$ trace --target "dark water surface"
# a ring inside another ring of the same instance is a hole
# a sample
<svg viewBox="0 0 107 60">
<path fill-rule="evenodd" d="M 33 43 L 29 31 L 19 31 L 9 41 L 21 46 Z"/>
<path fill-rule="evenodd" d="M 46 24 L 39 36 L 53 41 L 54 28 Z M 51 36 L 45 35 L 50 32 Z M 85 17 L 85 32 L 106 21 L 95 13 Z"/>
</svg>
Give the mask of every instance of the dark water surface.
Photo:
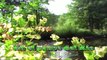
<svg viewBox="0 0 107 60">
<path fill-rule="evenodd" d="M 87 45 L 96 46 L 107 46 L 107 38 L 85 38 L 86 42 Z M 55 44 L 55 41 L 51 40 L 41 40 L 37 42 L 39 43 L 37 44 L 42 45 L 53 45 L 54 42 Z M 62 38 L 62 40 L 64 44 L 65 45 L 67 45 L 71 46 L 72 45 L 71 40 L 70 38 L 66 39 Z"/>
<path fill-rule="evenodd" d="M 93 46 L 107 46 L 107 38 L 95 38 L 91 39 L 87 39 L 86 44 Z"/>
<path fill-rule="evenodd" d="M 83 55 L 81 51 L 81 53 L 77 51 L 70 51 L 60 50 L 58 50 L 53 52 L 56 52 L 55 57 L 57 58 L 61 58 L 61 60 L 64 60 L 66 58 L 70 58 L 74 60 L 77 60 L 75 59 L 80 60 L 85 60 L 84 56 Z M 107 46 L 107 38 L 89 38 L 87 39 L 86 37 L 85 41 L 86 39 L 86 44 L 92 46 Z M 56 41 L 48 40 L 40 40 L 39 43 L 39 45 L 43 46 L 44 45 L 50 46 L 54 44 L 55 42 Z M 72 39 L 64 39 L 66 40 L 62 39 L 64 42 L 63 46 L 64 45 L 72 46 L 70 45 L 72 45 L 71 40 Z M 49 54 L 49 52 L 47 53 L 48 57 L 52 55 Z"/>
</svg>

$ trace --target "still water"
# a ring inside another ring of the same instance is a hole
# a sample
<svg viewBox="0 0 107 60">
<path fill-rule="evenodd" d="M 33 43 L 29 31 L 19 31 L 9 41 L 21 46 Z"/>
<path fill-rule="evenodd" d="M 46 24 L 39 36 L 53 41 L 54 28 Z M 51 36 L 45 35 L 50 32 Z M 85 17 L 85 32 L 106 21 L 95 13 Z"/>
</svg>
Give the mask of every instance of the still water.
<svg viewBox="0 0 107 60">
<path fill-rule="evenodd" d="M 54 52 L 54 56 L 53 54 L 52 56 L 51 51 L 50 52 L 49 50 L 47 53 L 48 57 L 52 57 L 53 56 L 54 58 L 58 58 L 62 60 L 64 60 L 68 58 L 71 59 L 69 58 L 73 59 L 78 59 L 79 58 L 80 59 L 79 55 L 80 56 L 81 54 L 81 59 L 85 59 L 84 58 L 82 55 L 82 53 L 80 53 L 77 51 L 72 51 L 60 50 L 56 50 L 58 51 L 52 51 L 53 53 Z M 91 38 L 89 39 L 84 39 L 86 40 L 86 44 L 92 46 L 107 46 L 107 38 Z M 48 41 L 46 40 L 47 41 L 42 41 L 38 44 L 43 45 L 50 45 L 48 46 L 54 45 L 52 44 L 56 42 L 49 40 Z M 70 41 L 68 40 L 68 43 L 67 41 L 66 40 L 65 45 L 67 45 L 67 42 L 68 44 L 68 46 Z M 76 57 L 77 58 L 75 58 L 75 57 Z"/>
<path fill-rule="evenodd" d="M 87 39 L 86 44 L 93 46 L 107 46 L 107 38 L 95 38 L 91 39 Z"/>
</svg>

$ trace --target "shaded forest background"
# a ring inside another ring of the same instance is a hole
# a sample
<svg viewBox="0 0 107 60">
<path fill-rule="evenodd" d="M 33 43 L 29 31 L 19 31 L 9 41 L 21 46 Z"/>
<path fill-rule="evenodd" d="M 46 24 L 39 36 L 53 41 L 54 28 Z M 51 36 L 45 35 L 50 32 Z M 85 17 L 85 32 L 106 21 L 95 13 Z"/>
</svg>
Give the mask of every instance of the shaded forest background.
<svg viewBox="0 0 107 60">
<path fill-rule="evenodd" d="M 73 1 L 69 6 L 68 4 L 69 11 L 68 13 L 61 15 L 58 19 L 57 28 L 56 26 L 57 31 L 65 33 L 70 34 L 70 33 L 75 35 L 75 34 L 80 36 L 82 35 L 87 36 L 92 35 L 90 36 L 97 35 L 106 35 L 107 33 L 107 12 L 106 8 L 107 10 L 106 4 L 107 6 L 107 1 L 105 0 L 73 0 Z"/>
</svg>

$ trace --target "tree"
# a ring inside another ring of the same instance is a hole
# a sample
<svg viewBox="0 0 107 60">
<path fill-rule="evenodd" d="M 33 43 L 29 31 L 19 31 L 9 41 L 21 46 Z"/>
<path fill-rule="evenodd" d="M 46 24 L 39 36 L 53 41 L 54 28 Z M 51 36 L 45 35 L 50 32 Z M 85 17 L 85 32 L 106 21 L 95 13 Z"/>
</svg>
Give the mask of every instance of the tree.
<svg viewBox="0 0 107 60">
<path fill-rule="evenodd" d="M 85 27 L 90 29 L 90 31 L 93 31 L 93 29 L 100 29 L 105 25 L 102 25 L 106 23 L 104 22 L 107 15 L 107 11 L 106 8 L 107 10 L 106 4 L 107 6 L 107 1 L 105 0 L 73 0 L 74 2 L 72 6 L 72 3 L 69 7 L 71 14 L 73 12 L 74 17 L 75 15 L 75 20 L 76 18 L 78 23 L 79 21 L 79 24 L 85 28 Z"/>
<path fill-rule="evenodd" d="M 19 7 L 21 9 L 17 12 L 17 14 L 24 14 L 24 17 L 27 18 L 27 14 L 36 14 L 36 17 L 38 17 L 36 19 L 37 22 L 39 22 L 39 19 L 42 18 L 43 13 L 47 10 L 41 5 L 48 4 L 48 0 L 2 0 L 2 1 L 0 1 L 0 8 L 2 12 L 2 15 L 6 15 L 6 16 L 9 14 L 12 16 L 14 12 L 15 9 L 15 7 Z M 12 17 L 11 17 L 12 18 Z M 12 20 L 12 19 L 11 20 Z"/>
</svg>

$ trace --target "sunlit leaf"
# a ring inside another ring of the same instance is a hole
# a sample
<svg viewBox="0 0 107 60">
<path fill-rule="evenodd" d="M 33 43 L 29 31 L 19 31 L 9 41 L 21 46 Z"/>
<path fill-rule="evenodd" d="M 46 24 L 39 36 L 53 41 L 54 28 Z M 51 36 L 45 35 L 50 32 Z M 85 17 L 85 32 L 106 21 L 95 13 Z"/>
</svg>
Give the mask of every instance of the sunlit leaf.
<svg viewBox="0 0 107 60">
<path fill-rule="evenodd" d="M 95 60 L 94 57 L 95 54 L 94 51 L 84 51 L 84 55 L 86 59 L 87 60 Z"/>
<path fill-rule="evenodd" d="M 36 17 L 36 15 L 28 15 L 27 17 L 29 21 L 34 21 L 34 20 Z"/>
<path fill-rule="evenodd" d="M 59 45 L 63 44 L 63 41 L 59 41 L 61 42 L 57 42 L 52 45 Z"/>
<path fill-rule="evenodd" d="M 36 58 L 37 59 L 41 59 L 43 55 L 39 53 L 38 53 L 34 55 Z"/>
<path fill-rule="evenodd" d="M 0 33 L 4 33 L 2 32 L 4 31 L 2 27 L 0 27 Z"/>
<path fill-rule="evenodd" d="M 37 33 L 35 38 L 39 40 L 40 38 L 41 40 L 41 36 L 38 34 Z"/>
<path fill-rule="evenodd" d="M 27 46 L 28 45 L 31 45 L 33 43 L 29 41 L 26 41 Z"/>
<path fill-rule="evenodd" d="M 26 21 L 24 19 L 20 19 L 19 21 L 18 19 L 18 23 L 20 27 L 24 27 L 26 25 Z"/>
<path fill-rule="evenodd" d="M 58 35 L 54 34 L 53 34 L 49 37 L 53 39 L 51 40 L 53 40 L 57 41 L 60 37 Z"/>
<path fill-rule="evenodd" d="M 33 32 L 33 29 L 31 28 L 26 28 L 25 30 L 24 28 L 24 33 L 27 33 L 25 34 Z"/>
</svg>

